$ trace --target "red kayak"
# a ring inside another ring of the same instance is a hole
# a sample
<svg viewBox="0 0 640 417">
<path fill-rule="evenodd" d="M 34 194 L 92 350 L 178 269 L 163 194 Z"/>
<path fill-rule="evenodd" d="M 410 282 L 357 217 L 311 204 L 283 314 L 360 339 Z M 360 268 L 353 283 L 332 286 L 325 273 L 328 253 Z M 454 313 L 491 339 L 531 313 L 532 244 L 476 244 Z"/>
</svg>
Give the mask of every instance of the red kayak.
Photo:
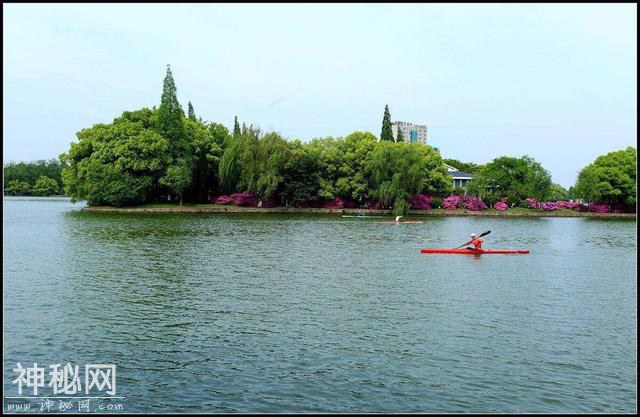
<svg viewBox="0 0 640 417">
<path fill-rule="evenodd" d="M 530 250 L 501 250 L 489 249 L 485 250 L 465 249 L 421 249 L 421 253 L 450 254 L 528 254 Z"/>
</svg>

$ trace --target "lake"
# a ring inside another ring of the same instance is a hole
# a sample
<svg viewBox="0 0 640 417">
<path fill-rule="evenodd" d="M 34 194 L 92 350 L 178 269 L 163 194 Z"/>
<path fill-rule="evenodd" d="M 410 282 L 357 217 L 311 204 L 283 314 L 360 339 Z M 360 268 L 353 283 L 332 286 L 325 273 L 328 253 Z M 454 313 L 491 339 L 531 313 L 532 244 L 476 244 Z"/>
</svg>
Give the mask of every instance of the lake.
<svg viewBox="0 0 640 417">
<path fill-rule="evenodd" d="M 422 217 L 423 224 L 377 224 L 375 219 L 358 219 L 327 215 L 221 214 L 125 214 L 83 213 L 66 198 L 4 198 L 3 226 L 4 396 L 18 396 L 16 363 L 28 366 L 79 365 L 84 378 L 84 364 L 116 364 L 118 402 L 128 412 L 315 412 L 635 413 L 637 409 L 637 255 L 635 221 L 565 218 Z M 419 249 L 454 247 L 489 229 L 483 247 L 530 249 L 529 255 L 425 255 Z M 23 387 L 23 395 L 33 395 L 33 389 Z M 50 393 L 52 387 L 43 387 L 37 393 Z"/>
</svg>

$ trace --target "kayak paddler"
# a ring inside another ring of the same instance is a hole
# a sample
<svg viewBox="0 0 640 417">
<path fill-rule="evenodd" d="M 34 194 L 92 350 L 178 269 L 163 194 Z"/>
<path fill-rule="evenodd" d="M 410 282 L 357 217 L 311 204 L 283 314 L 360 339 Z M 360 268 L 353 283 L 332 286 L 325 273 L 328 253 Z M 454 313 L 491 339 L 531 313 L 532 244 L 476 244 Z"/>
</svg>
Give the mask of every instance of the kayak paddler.
<svg viewBox="0 0 640 417">
<path fill-rule="evenodd" d="M 474 245 L 473 249 L 472 247 L 467 247 L 467 249 L 472 250 L 481 250 L 482 246 L 483 240 L 477 237 L 475 233 L 470 234 L 471 240 L 467 242 L 463 245 L 462 246 L 472 244 Z"/>
</svg>

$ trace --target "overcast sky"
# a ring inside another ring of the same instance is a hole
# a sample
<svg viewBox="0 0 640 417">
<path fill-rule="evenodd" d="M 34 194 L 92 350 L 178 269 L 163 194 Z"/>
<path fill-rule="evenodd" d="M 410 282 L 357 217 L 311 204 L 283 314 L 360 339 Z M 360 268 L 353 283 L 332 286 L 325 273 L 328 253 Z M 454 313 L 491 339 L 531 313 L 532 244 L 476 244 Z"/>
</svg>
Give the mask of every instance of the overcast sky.
<svg viewBox="0 0 640 417">
<path fill-rule="evenodd" d="M 109 4 L 3 4 L 3 142 L 5 162 L 55 158 L 68 148 L 78 130 L 116 118 L 122 111 L 159 105 L 166 65 L 170 63 L 184 110 L 190 99 L 198 116 L 232 127 L 234 115 L 267 131 L 276 130 L 289 139 L 309 140 L 315 137 L 342 136 L 360 129 L 379 135 L 385 103 L 390 106 L 392 119 L 428 125 L 428 143 L 440 148 L 443 157 L 484 164 L 499 156 L 532 156 L 551 172 L 554 181 L 566 187 L 573 185 L 580 169 L 601 154 L 637 145 L 637 13 L 635 4 L 531 4 L 525 5 L 363 4 L 249 4 Z"/>
</svg>

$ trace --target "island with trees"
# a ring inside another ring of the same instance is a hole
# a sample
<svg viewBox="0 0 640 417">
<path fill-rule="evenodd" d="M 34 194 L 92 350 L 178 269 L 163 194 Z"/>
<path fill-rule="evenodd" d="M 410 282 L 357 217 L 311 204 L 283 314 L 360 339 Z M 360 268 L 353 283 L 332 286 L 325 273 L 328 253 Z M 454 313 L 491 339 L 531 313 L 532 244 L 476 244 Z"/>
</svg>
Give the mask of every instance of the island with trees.
<svg viewBox="0 0 640 417">
<path fill-rule="evenodd" d="M 125 111 L 111 123 L 96 124 L 77 133 L 77 141 L 56 161 L 40 161 L 35 164 L 13 163 L 4 166 L 4 193 L 11 195 L 50 195 L 62 192 L 74 201 L 87 200 L 88 210 L 197 211 L 283 211 L 318 209 L 322 211 L 381 210 L 398 215 L 407 213 L 513 215 L 579 215 L 594 213 L 636 213 L 637 150 L 631 147 L 600 156 L 580 172 L 575 185 L 568 190 L 552 182 L 550 173 L 531 157 L 501 156 L 484 165 L 444 158 L 430 145 L 393 140 L 389 107 L 385 107 L 380 138 L 369 132 L 354 132 L 344 137 L 319 137 L 307 142 L 285 140 L 278 132 L 263 133 L 259 128 L 239 122 L 236 115 L 231 132 L 221 123 L 206 121 L 197 116 L 193 104 L 189 101 L 186 116 L 177 98 L 177 88 L 168 65 L 159 107 Z M 467 190 L 453 189 L 445 164 L 475 174 Z"/>
</svg>

